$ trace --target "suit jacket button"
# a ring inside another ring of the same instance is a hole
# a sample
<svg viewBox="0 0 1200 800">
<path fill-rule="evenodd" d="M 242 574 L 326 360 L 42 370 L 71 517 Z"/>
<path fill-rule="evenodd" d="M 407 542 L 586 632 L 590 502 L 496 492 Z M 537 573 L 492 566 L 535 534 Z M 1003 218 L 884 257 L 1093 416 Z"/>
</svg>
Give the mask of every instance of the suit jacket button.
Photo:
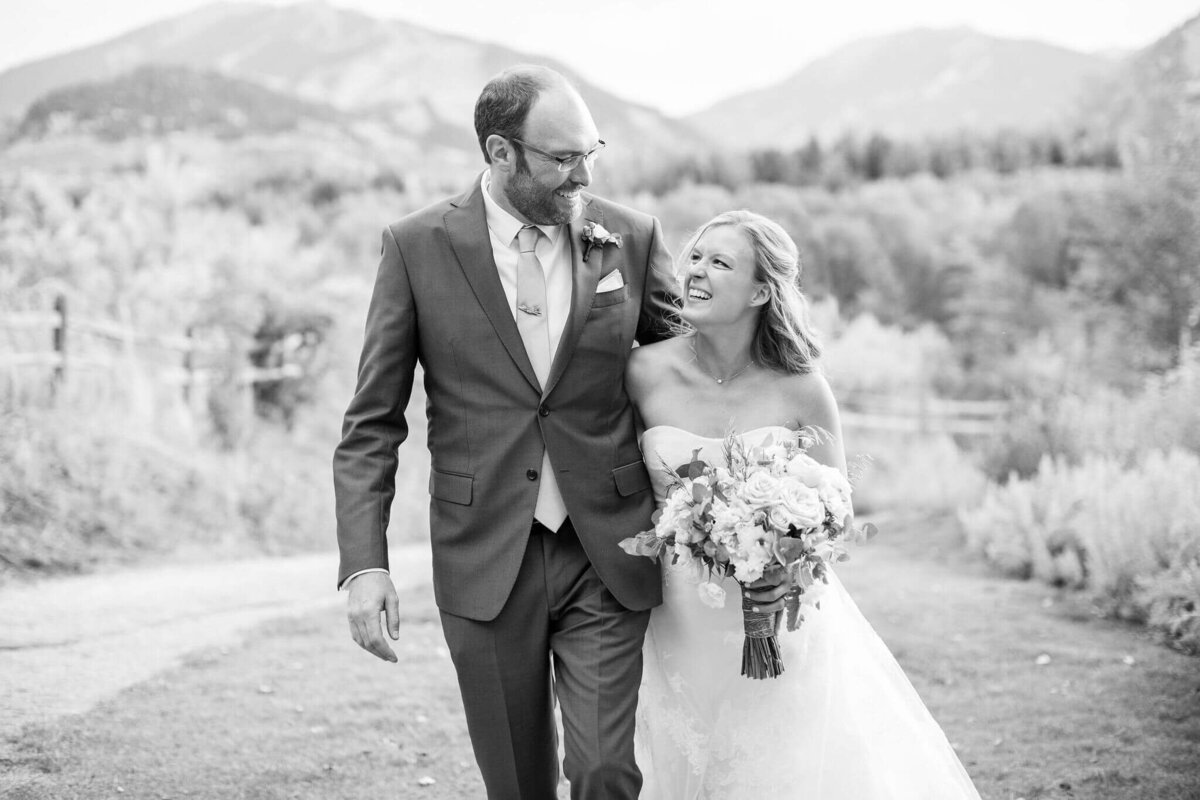
<svg viewBox="0 0 1200 800">
<path fill-rule="evenodd" d="M 543 405 L 538 407 L 538 414 L 542 417 L 546 417 L 550 415 L 550 411 L 547 407 Z"/>
<path fill-rule="evenodd" d="M 526 477 L 531 481 L 536 481 L 538 478 L 538 470 L 531 469 L 526 471 Z"/>
</svg>

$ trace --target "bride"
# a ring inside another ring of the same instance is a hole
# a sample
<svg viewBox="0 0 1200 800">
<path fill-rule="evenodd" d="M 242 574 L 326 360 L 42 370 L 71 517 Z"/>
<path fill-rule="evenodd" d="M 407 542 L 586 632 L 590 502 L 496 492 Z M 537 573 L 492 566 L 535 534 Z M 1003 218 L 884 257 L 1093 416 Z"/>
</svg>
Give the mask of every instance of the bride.
<svg viewBox="0 0 1200 800">
<path fill-rule="evenodd" d="M 735 582 L 725 579 L 732 598 L 719 610 L 700 602 L 695 571 L 682 563 L 664 566 L 664 604 L 653 611 L 644 648 L 645 662 L 637 718 L 637 759 L 646 777 L 641 796 L 649 800 L 779 800 L 935 800 L 979 797 L 953 750 L 894 659 L 833 574 L 821 590 L 819 611 L 806 606 L 805 621 L 795 633 L 780 632 L 786 671 L 777 679 L 753 680 L 740 676 L 743 627 Z M 684 300 L 681 315 L 689 334 L 634 350 L 628 365 L 627 386 L 645 428 L 641 446 L 660 506 L 667 486 L 662 466 L 686 463 L 697 448 L 710 464 L 721 458 L 722 439 L 731 428 L 753 446 L 810 425 L 832 434 L 809 455 L 846 472 L 837 405 L 816 364 L 820 349 L 810 329 L 799 284 L 798 249 L 780 225 L 749 211 L 732 211 L 717 216 L 695 233 L 680 255 Z M 764 587 L 750 593 L 764 611 L 781 608 L 786 586 Z"/>
</svg>

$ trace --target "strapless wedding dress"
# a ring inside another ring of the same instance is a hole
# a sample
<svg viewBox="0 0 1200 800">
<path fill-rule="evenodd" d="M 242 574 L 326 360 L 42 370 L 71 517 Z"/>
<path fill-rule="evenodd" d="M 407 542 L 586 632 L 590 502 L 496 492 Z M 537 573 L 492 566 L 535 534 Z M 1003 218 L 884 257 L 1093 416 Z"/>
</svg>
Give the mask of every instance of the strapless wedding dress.
<svg viewBox="0 0 1200 800">
<path fill-rule="evenodd" d="M 776 679 L 753 680 L 740 676 L 743 633 L 739 588 L 731 578 L 722 581 L 728 595 L 724 608 L 714 609 L 700 601 L 697 588 L 702 576 L 686 565 L 663 565 L 664 604 L 653 611 L 644 646 L 645 663 L 637 716 L 637 759 L 645 777 L 642 800 L 976 800 L 980 797 L 945 736 L 890 653 L 833 574 L 820 592 L 821 609 L 806 609 L 804 622 L 797 631 L 780 633 L 786 671 Z M 668 426 L 654 426 L 645 432 L 641 447 L 660 507 L 664 499 L 666 483 L 661 464 L 682 465 L 699 447 L 702 458 L 714 464 L 722 458 L 722 441 Z M 768 437 L 792 435 L 786 428 L 766 427 L 742 434 L 753 445 Z"/>
</svg>

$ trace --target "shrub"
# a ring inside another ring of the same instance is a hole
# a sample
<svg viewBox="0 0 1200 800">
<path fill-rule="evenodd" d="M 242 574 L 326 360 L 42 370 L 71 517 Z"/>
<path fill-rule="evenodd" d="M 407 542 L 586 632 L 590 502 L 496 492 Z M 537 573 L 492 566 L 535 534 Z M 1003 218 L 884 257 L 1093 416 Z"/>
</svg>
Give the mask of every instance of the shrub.
<svg viewBox="0 0 1200 800">
<path fill-rule="evenodd" d="M 300 441 L 271 425 L 246 436 L 238 451 L 218 452 L 204 448 L 184 430 L 154 432 L 149 420 L 96 406 L 84 414 L 72 408 L 0 413 L 0 578 L 7 572 L 77 572 L 108 562 L 130 562 L 146 556 L 202 552 L 208 558 L 313 550 L 331 546 L 334 529 L 328 459 L 334 442 L 315 439 Z"/>
<path fill-rule="evenodd" d="M 1193 374 L 1195 365 L 1186 365 L 1163 375 L 1151 375 L 1145 379 L 1140 390 L 1131 396 L 1116 389 L 1101 387 L 1085 391 L 1054 392 L 1047 388 L 1046 394 L 1032 397 L 1014 406 L 1009 422 L 984 454 L 984 471 L 994 480 L 1004 482 L 1011 475 L 1026 478 L 1034 474 L 1044 454 L 1076 465 L 1088 454 L 1107 455 L 1127 464 L 1135 462 L 1141 453 L 1153 449 L 1164 450 L 1175 448 L 1200 454 L 1200 403 L 1195 402 L 1200 390 L 1200 377 Z"/>
<path fill-rule="evenodd" d="M 1195 492 L 1200 483 L 1200 455 L 1175 448 L 1168 452 L 1152 450 L 1133 463 L 1111 455 L 1086 455 L 1077 462 L 1044 455 L 1036 475 L 989 488 L 980 506 L 960 514 L 969 544 L 1007 573 L 1086 591 L 1110 613 L 1120 617 L 1149 622 L 1174 637 L 1181 646 L 1195 648 L 1198 630 L 1197 613 L 1200 595 L 1197 572 L 1200 561 L 1200 499 Z"/>
<path fill-rule="evenodd" d="M 1200 653 L 1200 561 L 1179 565 L 1163 573 L 1139 581 L 1140 599 L 1147 611 L 1149 624 L 1166 631 L 1182 650 L 1193 653 Z"/>
<path fill-rule="evenodd" d="M 0 559 L 6 567 L 21 570 L 76 571 L 106 560 L 124 560 L 149 552 L 164 552 L 184 542 L 213 545 L 237 529 L 237 520 L 216 469 L 189 454 L 186 445 L 175 449 L 115 416 L 97 410 L 90 414 L 31 411 L 0 416 L 0 545 Z"/>
<path fill-rule="evenodd" d="M 861 468 L 862 476 L 855 488 L 854 503 L 856 512 L 864 514 L 937 515 L 976 505 L 983 493 L 986 481 L 971 457 L 957 446 L 951 437 L 942 435 L 910 436 L 847 430 L 845 436 L 848 454 L 852 461 L 860 454 L 870 459 Z"/>
</svg>

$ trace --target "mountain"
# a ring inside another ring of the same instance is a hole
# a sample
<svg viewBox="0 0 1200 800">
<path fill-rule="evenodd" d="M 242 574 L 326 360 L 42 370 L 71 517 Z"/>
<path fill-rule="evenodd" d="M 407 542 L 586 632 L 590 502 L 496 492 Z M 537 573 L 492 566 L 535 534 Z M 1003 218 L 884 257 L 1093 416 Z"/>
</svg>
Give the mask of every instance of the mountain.
<svg viewBox="0 0 1200 800">
<path fill-rule="evenodd" d="M 1085 105 L 1085 115 L 1092 127 L 1115 131 L 1122 142 L 1124 162 L 1131 164 L 1154 162 L 1173 164 L 1194 171 L 1200 168 L 1200 13 L 1129 58 L 1111 78 L 1089 93 Z"/>
<path fill-rule="evenodd" d="M 376 19 L 361 13 L 316 2 L 279 7 L 252 3 L 220 3 L 150 25 L 96 45 L 0 72 L 0 116 L 20 116 L 44 94 L 80 82 L 111 80 L 141 65 L 158 64 L 183 66 L 257 84 L 280 94 L 358 114 L 369 114 L 419 144 L 453 148 L 479 156 L 472 126 L 474 100 L 486 80 L 509 65 L 532 62 L 547 64 L 565 74 L 579 87 L 610 147 L 604 156 L 639 160 L 704 144 L 687 126 L 652 109 L 627 102 L 584 81 L 564 65 L 531 54 L 425 29 L 402 21 Z"/>
<path fill-rule="evenodd" d="M 996 38 L 963 28 L 938 30 L 922 29 L 858 41 L 815 61 L 779 83 L 725 100 L 688 118 L 699 129 L 731 147 L 795 147 L 814 134 L 825 139 L 849 131 L 874 131 L 904 137 L 951 132 L 963 129 L 990 131 L 1003 127 L 1033 131 L 1055 123 L 1071 112 L 1082 88 L 1115 69 L 1110 59 L 1031 41 Z"/>
<path fill-rule="evenodd" d="M 140 135 L 160 135 L 181 131 L 205 132 L 224 139 L 252 133 L 278 133 L 310 126 L 337 125 L 342 114 L 330 107 L 301 100 L 246 81 L 178 66 L 145 65 L 108 81 L 91 82 L 53 91 L 34 103 L 16 128 L 15 136 L 34 140 L 57 134 L 90 135 L 103 139 L 117 140 Z"/>
</svg>

